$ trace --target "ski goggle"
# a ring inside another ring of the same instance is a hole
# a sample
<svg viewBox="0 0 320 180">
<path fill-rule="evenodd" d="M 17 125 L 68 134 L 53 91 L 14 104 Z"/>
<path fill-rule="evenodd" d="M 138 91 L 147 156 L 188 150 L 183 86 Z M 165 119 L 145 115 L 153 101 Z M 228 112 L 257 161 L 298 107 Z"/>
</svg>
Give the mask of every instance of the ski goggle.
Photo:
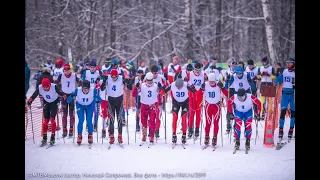
<svg viewBox="0 0 320 180">
<path fill-rule="evenodd" d="M 194 71 L 197 73 L 200 73 L 201 71 L 201 69 L 196 69 L 195 67 Z"/>
<path fill-rule="evenodd" d="M 237 96 L 240 101 L 244 101 L 246 97 L 246 95 L 242 95 L 244 96 Z"/>
</svg>

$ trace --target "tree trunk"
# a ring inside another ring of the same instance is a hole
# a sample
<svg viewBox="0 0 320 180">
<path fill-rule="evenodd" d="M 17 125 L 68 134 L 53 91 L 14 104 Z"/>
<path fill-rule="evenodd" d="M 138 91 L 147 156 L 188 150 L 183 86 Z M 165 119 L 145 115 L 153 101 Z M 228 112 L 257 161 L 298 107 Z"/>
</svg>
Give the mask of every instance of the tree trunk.
<svg viewBox="0 0 320 180">
<path fill-rule="evenodd" d="M 185 51 L 186 56 L 189 60 L 189 58 L 194 58 L 193 45 L 193 31 L 191 15 L 191 0 L 184 0 L 185 2 L 185 14 L 184 14 L 186 22 L 186 35 L 187 41 Z"/>
<path fill-rule="evenodd" d="M 221 29 L 222 13 L 222 0 L 217 0 L 216 3 L 216 8 L 217 18 L 218 20 L 216 26 L 216 41 L 215 39 L 216 45 L 215 43 L 216 48 L 217 52 L 216 50 L 216 55 L 215 55 L 219 63 L 220 61 L 221 63 Z"/>
<path fill-rule="evenodd" d="M 269 1 L 267 0 L 261 0 L 262 4 L 262 7 L 265 20 L 266 35 L 267 39 L 268 49 L 270 60 L 271 65 L 275 65 L 278 60 L 275 47 L 274 46 L 274 34 L 272 26 L 272 16 Z"/>
<path fill-rule="evenodd" d="M 112 49 L 116 49 L 116 45 L 115 41 L 116 37 L 116 28 L 114 20 L 116 19 L 116 17 L 117 13 L 115 12 L 116 8 L 116 2 L 117 4 L 116 0 L 111 0 L 110 5 L 110 46 Z M 111 56 L 114 56 L 115 54 L 115 53 L 113 50 L 111 53 Z"/>
</svg>

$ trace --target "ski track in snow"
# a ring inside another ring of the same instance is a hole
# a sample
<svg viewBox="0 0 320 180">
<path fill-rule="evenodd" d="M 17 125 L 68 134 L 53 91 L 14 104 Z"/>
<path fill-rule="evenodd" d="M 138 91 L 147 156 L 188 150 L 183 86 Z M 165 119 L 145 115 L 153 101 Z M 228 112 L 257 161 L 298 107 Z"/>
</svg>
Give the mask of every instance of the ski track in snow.
<svg viewBox="0 0 320 180">
<path fill-rule="evenodd" d="M 201 147 L 199 138 L 194 145 L 193 139 L 187 139 L 186 150 L 181 147 L 181 134 L 177 134 L 177 146 L 173 150 L 171 141 L 172 129 L 172 114 L 167 113 L 166 117 L 167 123 L 167 144 L 165 144 L 164 133 L 164 117 L 162 117 L 160 132 L 160 138 L 156 144 L 148 148 L 148 140 L 141 148 L 139 145 L 141 141 L 141 136 L 138 132 L 136 144 L 134 141 L 135 127 L 135 112 L 129 110 L 129 127 L 130 145 L 128 145 L 126 127 L 123 128 L 123 138 L 124 150 L 117 145 L 117 129 L 115 129 L 115 144 L 108 150 L 109 140 L 105 139 L 102 145 L 101 132 L 101 124 L 102 120 L 100 116 L 98 123 L 99 132 L 99 142 L 97 143 L 96 133 L 93 134 L 93 144 L 91 149 L 88 148 L 88 138 L 85 134 L 85 122 L 84 127 L 82 144 L 79 148 L 76 143 L 73 143 L 73 138 L 69 139 L 65 137 L 65 144 L 62 138 L 56 139 L 56 146 L 47 149 L 44 147 L 39 147 L 41 139 L 36 137 L 34 145 L 31 137 L 25 143 L 25 165 L 26 179 L 53 179 L 55 178 L 31 177 L 30 173 L 41 173 L 62 174 L 60 173 L 77 174 L 83 179 L 82 173 L 92 174 L 96 173 L 123 174 L 131 173 L 132 178 L 116 178 L 119 179 L 133 179 L 134 173 L 141 173 L 143 177 L 134 179 L 195 179 L 204 180 L 222 179 L 227 180 L 231 179 L 244 180 L 252 179 L 269 180 L 275 179 L 280 180 L 290 180 L 295 179 L 295 142 L 294 138 L 280 150 L 276 152 L 275 148 L 269 148 L 263 147 L 263 133 L 264 121 L 261 121 L 263 127 L 258 124 L 259 137 L 255 146 L 256 128 L 254 120 L 252 124 L 251 149 L 247 155 L 244 150 L 245 139 L 243 135 L 244 125 L 242 125 L 240 150 L 236 154 L 232 154 L 234 145 L 233 138 L 231 144 L 229 138 L 225 133 L 226 126 L 225 109 L 222 111 L 223 147 L 221 143 L 221 132 L 219 129 L 218 140 L 218 148 L 213 152 L 212 147 L 202 150 L 204 139 L 204 134 L 205 116 L 202 112 L 203 120 Z M 205 173 L 205 177 L 190 178 L 166 177 L 161 177 L 162 173 L 176 174 L 177 173 Z M 286 118 L 284 132 L 285 130 L 284 139 L 287 140 L 287 136 L 290 120 Z M 275 144 L 278 140 L 278 130 L 276 129 L 274 138 Z M 177 132 L 180 132 L 181 124 L 181 120 L 178 120 L 177 128 Z M 156 174 L 158 178 L 147 177 L 146 174 Z M 28 98 L 34 90 L 33 86 L 29 91 L 27 96 Z M 114 178 L 87 178 L 84 179 L 116 179 Z M 212 139 L 213 129 L 211 126 L 210 137 Z M 78 178 L 57 178 L 60 179 L 80 179 Z M 62 129 L 58 134 L 62 136 Z M 171 107 L 168 103 L 167 110 Z M 50 132 L 47 137 L 50 138 Z"/>
</svg>

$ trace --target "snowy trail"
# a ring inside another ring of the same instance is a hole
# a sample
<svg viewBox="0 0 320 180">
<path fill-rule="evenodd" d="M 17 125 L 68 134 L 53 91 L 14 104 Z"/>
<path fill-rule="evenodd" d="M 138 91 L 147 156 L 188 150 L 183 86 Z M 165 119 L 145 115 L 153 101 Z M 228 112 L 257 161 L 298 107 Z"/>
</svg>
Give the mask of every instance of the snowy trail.
<svg viewBox="0 0 320 180">
<path fill-rule="evenodd" d="M 163 177 L 164 173 L 175 175 L 177 173 L 199 173 L 201 174 L 191 174 L 196 176 L 183 179 L 203 179 L 210 180 L 215 179 L 234 180 L 235 178 L 242 180 L 255 179 L 268 180 L 270 179 L 289 180 L 295 179 L 295 141 L 294 139 L 279 151 L 274 148 L 267 148 L 263 147 L 263 127 L 258 126 L 259 135 L 256 146 L 254 143 L 256 130 L 255 122 L 253 122 L 253 127 L 251 143 L 251 149 L 248 154 L 245 154 L 244 147 L 245 139 L 243 136 L 243 126 L 241 133 L 241 141 L 240 150 L 236 154 L 232 154 L 234 145 L 233 140 L 230 145 L 228 135 L 223 135 L 223 145 L 222 147 L 220 131 L 218 137 L 218 148 L 213 152 L 211 146 L 202 151 L 204 136 L 204 125 L 202 132 L 202 147 L 199 138 L 194 145 L 193 139 L 187 139 L 187 145 L 185 150 L 181 145 L 177 145 L 174 150 L 171 147 L 171 140 L 172 128 L 171 130 L 172 115 L 167 113 L 166 117 L 167 121 L 167 144 L 165 144 L 164 135 L 164 118 L 163 116 L 160 131 L 160 138 L 157 143 L 150 148 L 147 147 L 148 143 L 140 147 L 141 138 L 140 134 L 137 134 L 137 142 L 134 144 L 135 118 L 135 112 L 129 110 L 129 123 L 130 145 L 127 144 L 127 133 L 124 126 L 123 133 L 124 149 L 115 145 L 108 151 L 108 140 L 104 138 L 104 144 L 101 144 L 101 124 L 102 120 L 99 116 L 99 143 L 97 143 L 96 133 L 94 133 L 92 149 L 88 149 L 87 136 L 84 129 L 83 145 L 78 148 L 76 144 L 72 143 L 73 139 L 69 139 L 65 138 L 65 144 L 62 138 L 56 140 L 56 146 L 48 149 L 38 147 L 42 138 L 36 138 L 34 145 L 32 139 L 25 142 L 25 155 L 26 179 L 52 179 L 54 178 L 32 177 L 31 173 L 38 173 L 61 174 L 66 173 L 79 175 L 80 178 L 85 178 L 84 173 L 91 174 L 99 174 L 103 173 L 104 178 L 86 178 L 87 179 L 112 179 L 105 173 L 114 174 L 130 174 L 133 178 L 116 178 L 119 179 L 130 179 L 134 178 L 134 173 L 139 173 L 143 175 L 134 179 L 181 179 L 177 177 Z M 225 111 L 222 109 L 223 133 L 225 133 L 226 126 Z M 289 118 L 285 122 L 285 133 L 284 138 L 287 138 L 289 123 Z M 177 134 L 178 144 L 181 144 L 181 134 Z M 276 129 L 275 136 L 275 142 L 277 142 L 278 131 Z M 181 127 L 181 122 L 177 126 L 177 132 L 179 132 Z M 61 177 L 57 179 L 80 179 L 78 178 L 71 178 Z M 117 129 L 115 129 L 115 137 L 117 137 Z M 210 138 L 212 138 L 212 129 L 211 127 Z M 151 174 L 158 176 L 154 178 Z M 28 97 L 32 94 L 28 93 Z M 59 134 L 61 137 L 62 131 Z M 262 124 L 264 127 L 264 120 Z"/>
</svg>

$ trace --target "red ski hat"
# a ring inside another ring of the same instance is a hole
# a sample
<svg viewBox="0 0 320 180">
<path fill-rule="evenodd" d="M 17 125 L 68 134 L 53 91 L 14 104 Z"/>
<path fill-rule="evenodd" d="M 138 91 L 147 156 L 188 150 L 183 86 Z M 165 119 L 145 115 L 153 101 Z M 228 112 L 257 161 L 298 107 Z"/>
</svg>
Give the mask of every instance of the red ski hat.
<svg viewBox="0 0 320 180">
<path fill-rule="evenodd" d="M 49 79 L 47 78 L 43 78 L 42 81 L 42 86 L 45 87 L 50 87 L 50 83 L 51 84 Z"/>
<path fill-rule="evenodd" d="M 70 65 L 69 64 L 65 64 L 64 66 L 64 70 L 70 70 Z"/>
<path fill-rule="evenodd" d="M 62 61 L 59 57 L 57 60 L 57 65 L 60 67 L 62 67 L 64 63 L 63 60 Z"/>
<path fill-rule="evenodd" d="M 118 71 L 116 69 L 112 69 L 110 73 L 111 75 L 111 77 L 117 77 L 118 75 Z"/>
</svg>

